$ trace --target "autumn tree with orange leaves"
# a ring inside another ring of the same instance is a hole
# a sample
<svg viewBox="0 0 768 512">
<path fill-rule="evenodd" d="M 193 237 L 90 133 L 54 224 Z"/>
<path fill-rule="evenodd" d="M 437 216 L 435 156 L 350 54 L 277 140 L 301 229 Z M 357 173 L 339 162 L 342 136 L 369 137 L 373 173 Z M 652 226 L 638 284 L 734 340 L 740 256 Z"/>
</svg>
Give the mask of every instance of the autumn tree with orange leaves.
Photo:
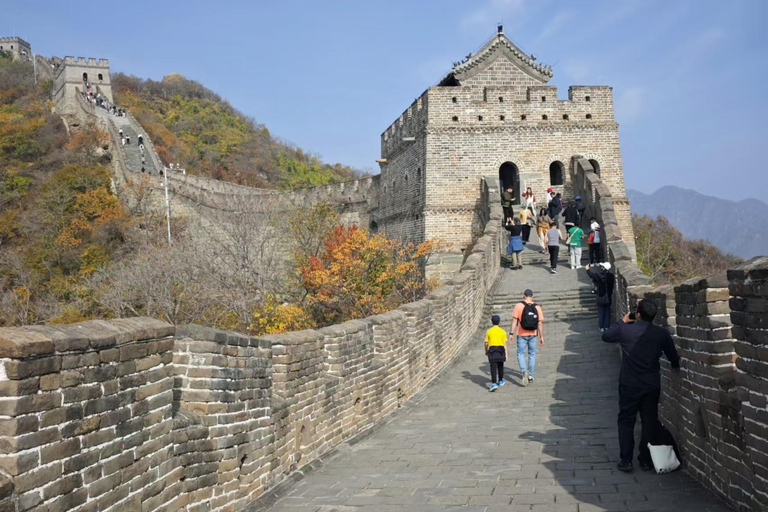
<svg viewBox="0 0 768 512">
<path fill-rule="evenodd" d="M 307 291 L 305 304 L 317 325 L 327 325 L 386 312 L 404 303 L 418 300 L 436 286 L 436 281 L 424 279 L 423 270 L 426 260 L 435 248 L 435 242 L 429 241 L 419 244 L 404 244 L 377 234 L 372 234 L 356 226 L 348 227 L 336 226 L 325 240 L 319 254 L 308 259 L 300 268 L 301 283 Z"/>
</svg>

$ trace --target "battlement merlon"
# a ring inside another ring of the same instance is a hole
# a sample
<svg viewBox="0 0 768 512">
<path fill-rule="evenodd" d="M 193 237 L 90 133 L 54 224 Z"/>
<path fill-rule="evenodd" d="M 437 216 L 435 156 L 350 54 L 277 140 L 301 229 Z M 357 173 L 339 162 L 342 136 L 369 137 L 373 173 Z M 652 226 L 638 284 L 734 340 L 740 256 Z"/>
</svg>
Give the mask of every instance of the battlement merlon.
<svg viewBox="0 0 768 512">
<path fill-rule="evenodd" d="M 94 67 L 108 67 L 109 63 L 108 59 L 99 58 L 99 59 L 94 58 L 90 57 L 86 59 L 87 58 L 81 57 L 65 56 L 62 62 L 66 65 L 72 65 Z"/>
<path fill-rule="evenodd" d="M 0 37 L 0 43 L 12 43 L 17 42 L 22 45 L 26 45 L 27 47 L 31 47 L 31 44 L 19 37 Z"/>
<path fill-rule="evenodd" d="M 421 95 L 381 134 L 381 150 L 382 158 L 387 158 L 387 156 L 397 151 L 402 144 L 411 142 L 410 137 L 415 137 L 421 134 L 428 120 L 428 90 Z M 404 136 L 407 140 L 403 140 Z"/>
</svg>

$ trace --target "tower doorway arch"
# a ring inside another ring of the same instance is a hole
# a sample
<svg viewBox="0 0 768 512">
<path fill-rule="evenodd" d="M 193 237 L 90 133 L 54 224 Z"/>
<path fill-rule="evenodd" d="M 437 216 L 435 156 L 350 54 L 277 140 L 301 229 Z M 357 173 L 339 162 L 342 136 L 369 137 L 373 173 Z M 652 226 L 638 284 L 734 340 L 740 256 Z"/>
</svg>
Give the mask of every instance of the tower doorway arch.
<svg viewBox="0 0 768 512">
<path fill-rule="evenodd" d="M 88 82 L 88 76 L 86 72 L 84 72 L 83 75 L 83 82 Z"/>
<path fill-rule="evenodd" d="M 500 193 L 510 187 L 514 190 L 514 199 L 513 204 L 520 204 L 520 183 L 519 170 L 516 164 L 512 162 L 506 161 L 499 168 Z"/>
</svg>

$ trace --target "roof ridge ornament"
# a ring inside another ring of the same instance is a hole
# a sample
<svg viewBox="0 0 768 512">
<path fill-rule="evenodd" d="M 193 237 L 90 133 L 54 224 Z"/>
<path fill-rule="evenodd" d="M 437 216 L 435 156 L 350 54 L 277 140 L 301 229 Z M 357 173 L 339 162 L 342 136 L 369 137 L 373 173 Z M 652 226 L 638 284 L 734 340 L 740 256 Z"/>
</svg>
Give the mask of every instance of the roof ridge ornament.
<svg viewBox="0 0 768 512">
<path fill-rule="evenodd" d="M 473 54 L 467 55 L 463 60 L 453 63 L 452 75 L 468 72 L 488 59 L 496 48 L 500 46 L 504 48 L 524 65 L 521 67 L 533 76 L 548 81 L 553 75 L 551 66 L 540 64 L 536 62 L 536 57 L 527 54 L 514 44 L 503 32 L 503 26 L 500 22 L 497 26 L 497 37 L 492 38 L 478 51 Z"/>
</svg>

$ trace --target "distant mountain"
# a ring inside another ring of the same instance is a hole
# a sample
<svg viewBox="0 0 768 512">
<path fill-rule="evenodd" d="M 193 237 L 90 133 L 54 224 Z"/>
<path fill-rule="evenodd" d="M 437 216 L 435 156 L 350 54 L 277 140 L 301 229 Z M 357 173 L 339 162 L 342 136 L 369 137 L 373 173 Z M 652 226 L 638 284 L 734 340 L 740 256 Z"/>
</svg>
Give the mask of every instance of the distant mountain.
<svg viewBox="0 0 768 512">
<path fill-rule="evenodd" d="M 654 217 L 663 216 L 687 238 L 708 240 L 724 251 L 745 259 L 761 255 L 768 255 L 768 204 L 756 199 L 748 199 L 736 202 L 701 194 L 695 191 L 672 186 L 664 186 L 650 195 L 634 190 L 627 190 L 627 194 L 630 199 L 632 213 Z"/>
</svg>

